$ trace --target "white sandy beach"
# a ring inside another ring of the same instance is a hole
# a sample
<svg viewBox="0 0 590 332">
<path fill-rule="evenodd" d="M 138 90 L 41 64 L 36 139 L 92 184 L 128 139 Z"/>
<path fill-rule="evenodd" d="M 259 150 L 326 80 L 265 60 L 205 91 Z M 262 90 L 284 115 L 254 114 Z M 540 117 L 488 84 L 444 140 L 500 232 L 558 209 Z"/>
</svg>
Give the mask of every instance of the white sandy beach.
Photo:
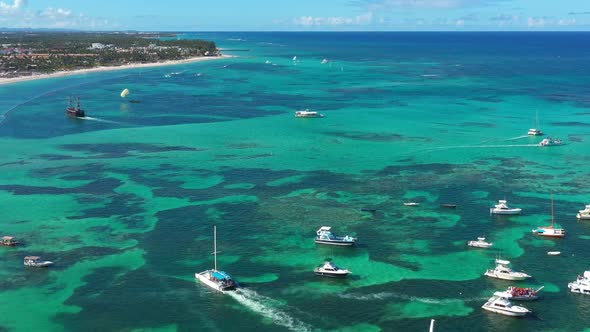
<svg viewBox="0 0 590 332">
<path fill-rule="evenodd" d="M 67 71 L 59 71 L 47 74 L 43 74 L 10 78 L 0 78 L 0 85 L 4 85 L 9 84 L 26 81 L 43 79 L 59 77 L 89 73 L 98 72 L 119 70 L 162 66 L 175 65 L 196 62 L 227 58 L 231 58 L 231 55 L 221 55 L 223 56 L 209 57 L 196 57 L 179 60 L 174 60 L 154 63 L 136 64 L 117 66 L 107 66 Z"/>
</svg>

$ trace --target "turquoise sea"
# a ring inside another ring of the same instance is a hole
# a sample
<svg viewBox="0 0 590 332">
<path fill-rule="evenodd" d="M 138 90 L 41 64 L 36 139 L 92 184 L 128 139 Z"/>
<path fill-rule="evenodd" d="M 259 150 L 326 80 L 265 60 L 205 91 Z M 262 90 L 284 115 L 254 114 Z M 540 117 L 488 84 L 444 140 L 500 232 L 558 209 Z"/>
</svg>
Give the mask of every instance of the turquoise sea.
<svg viewBox="0 0 590 332">
<path fill-rule="evenodd" d="M 590 328 L 590 296 L 569 293 L 566 284 L 590 268 L 590 222 L 577 222 L 575 214 L 590 202 L 590 33 L 185 33 L 180 38 L 209 39 L 235 57 L 180 65 L 87 74 L 0 86 L 0 235 L 13 235 L 24 241 L 21 247 L 0 249 L 0 331 L 427 331 L 431 317 L 437 331 L 581 331 Z M 544 287 L 542 300 L 523 304 L 535 313 L 520 319 L 491 314 L 480 307 L 494 292 L 515 284 L 482 276 L 497 256 L 512 261 L 514 267 L 534 276 L 519 286 Z M 213 225 L 217 225 L 220 267 L 234 276 L 244 287 L 240 293 L 218 295 L 194 280 L 194 273 L 213 267 Z M 333 248 L 314 245 L 315 230 L 324 225 L 359 238 L 356 248 Z M 346 280 L 329 280 L 314 276 L 312 269 L 328 258 L 353 272 Z M 536 237 L 530 230 L 551 221 L 551 194 L 554 193 L 555 223 L 567 230 L 566 239 L 554 240 Z M 536 145 L 543 137 L 527 137 L 538 111 L 541 130 L 567 145 L 541 148 Z M 90 119 L 69 119 L 64 113 L 68 96 L 79 96 Z M 489 208 L 505 197 L 523 215 L 506 217 L 489 216 Z M 23 256 L 34 254 L 55 262 L 54 267 L 39 270 L 22 267 Z M 491 250 L 469 249 L 465 243 L 482 235 L 495 244 Z M 307 108 L 326 114 L 322 119 L 295 119 L 294 111 Z M 441 209 L 440 203 L 457 203 L 457 209 Z M 125 100 L 118 95 L 125 87 L 132 92 Z M 419 207 L 405 207 L 404 201 L 419 201 Z M 363 206 L 376 209 L 375 213 L 360 211 Z M 563 255 L 554 257 L 545 253 L 558 250 Z"/>
</svg>

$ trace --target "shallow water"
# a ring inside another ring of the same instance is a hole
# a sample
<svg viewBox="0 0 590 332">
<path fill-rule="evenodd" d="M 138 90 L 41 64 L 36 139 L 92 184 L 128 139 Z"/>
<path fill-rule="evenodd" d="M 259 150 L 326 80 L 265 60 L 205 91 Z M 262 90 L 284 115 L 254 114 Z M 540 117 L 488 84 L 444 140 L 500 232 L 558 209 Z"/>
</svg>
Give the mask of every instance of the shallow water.
<svg viewBox="0 0 590 332">
<path fill-rule="evenodd" d="M 235 58 L 174 66 L 90 74 L 0 86 L 0 201 L 0 233 L 22 238 L 24 246 L 1 249 L 0 329 L 20 331 L 101 330 L 223 331 L 332 330 L 347 331 L 426 330 L 432 317 L 438 330 L 461 331 L 579 331 L 590 326 L 590 298 L 568 292 L 567 284 L 588 268 L 590 223 L 576 221 L 575 214 L 590 202 L 588 148 L 589 67 L 590 33 L 206 33 L 184 37 L 213 39 L 224 49 L 248 49 Z M 535 277 L 522 285 L 545 286 L 542 301 L 524 304 L 536 314 L 524 319 L 502 317 L 480 309 L 488 296 L 512 283 L 481 276 L 498 255 Z M 194 281 L 193 274 L 212 267 L 212 225 L 218 225 L 219 265 L 246 286 L 242 292 L 228 296 L 215 294 Z M 313 244 L 314 231 L 325 224 L 342 233 L 360 237 L 357 248 L 320 247 Z M 555 223 L 567 229 L 568 236 L 560 241 L 539 238 L 530 233 L 533 228 L 551 221 L 551 193 L 554 192 Z M 313 275 L 312 269 L 328 258 L 354 272 L 347 280 L 324 280 Z M 565 146 L 545 148 L 535 146 L 542 138 L 526 136 L 538 110 L 542 130 L 567 142 Z M 71 119 L 63 113 L 69 95 L 80 96 L 89 119 Z M 489 216 L 489 207 L 504 198 L 524 211 L 520 216 Z M 34 253 L 57 263 L 48 270 L 23 269 L 22 257 Z M 491 250 L 467 249 L 466 242 L 482 235 L 495 244 Z M 327 115 L 320 119 L 295 119 L 293 112 L 307 107 Z M 123 88 L 130 88 L 132 103 L 118 95 Z M 556 249 L 564 254 L 553 258 L 545 253 Z M 403 206 L 404 201 L 421 202 L 419 207 Z M 456 209 L 440 208 L 441 203 L 458 204 Z M 374 213 L 359 210 L 364 207 L 376 209 Z"/>
</svg>

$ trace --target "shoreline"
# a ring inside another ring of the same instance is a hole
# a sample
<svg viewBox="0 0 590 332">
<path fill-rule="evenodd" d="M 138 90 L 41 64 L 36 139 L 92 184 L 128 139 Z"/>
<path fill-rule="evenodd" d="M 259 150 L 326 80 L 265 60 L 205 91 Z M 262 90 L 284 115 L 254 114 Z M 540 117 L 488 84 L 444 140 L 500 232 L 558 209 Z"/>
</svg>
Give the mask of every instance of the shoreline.
<svg viewBox="0 0 590 332">
<path fill-rule="evenodd" d="M 179 60 L 170 60 L 161 62 L 132 64 L 117 66 L 105 66 L 72 70 L 64 71 L 58 71 L 50 73 L 9 78 L 0 78 L 0 85 L 7 85 L 21 82 L 45 79 L 75 75 L 80 74 L 111 71 L 130 69 L 155 67 L 164 66 L 183 64 L 197 62 L 230 58 L 235 57 L 230 55 L 223 55 L 219 56 L 205 56 L 195 57 Z"/>
</svg>

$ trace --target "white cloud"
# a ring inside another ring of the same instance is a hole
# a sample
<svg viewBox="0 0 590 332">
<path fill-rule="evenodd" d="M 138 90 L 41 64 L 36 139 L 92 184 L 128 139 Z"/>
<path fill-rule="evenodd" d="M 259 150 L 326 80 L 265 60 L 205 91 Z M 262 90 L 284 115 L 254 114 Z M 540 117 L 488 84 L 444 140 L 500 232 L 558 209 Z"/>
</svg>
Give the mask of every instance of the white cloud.
<svg viewBox="0 0 590 332">
<path fill-rule="evenodd" d="M 27 9 L 27 0 L 15 0 L 11 3 L 0 0 L 0 20 L 3 26 L 18 28 L 59 28 L 82 29 L 97 29 L 113 27 L 116 25 L 103 18 L 89 17 L 82 13 L 76 13 L 70 9 L 49 7 L 42 10 L 35 10 Z"/>
<path fill-rule="evenodd" d="M 367 25 L 372 23 L 373 19 L 373 14 L 370 12 L 364 14 L 353 17 L 324 17 L 302 16 L 293 20 L 293 23 L 298 26 L 309 27 L 318 26 L 316 27 L 324 26 L 324 27 L 328 26 L 329 27 L 349 25 Z"/>
<path fill-rule="evenodd" d="M 15 11 L 19 10 L 23 8 L 27 5 L 27 0 L 14 0 L 14 3 L 12 4 L 5 3 L 4 1 L 0 1 L 0 10 L 1 10 L 5 12 L 10 11 Z"/>
<path fill-rule="evenodd" d="M 493 5 L 495 3 L 504 2 L 509 0 L 356 0 L 350 2 L 354 5 L 366 8 L 371 11 L 380 10 L 391 8 L 420 8 L 424 9 L 428 8 L 433 9 L 447 9 L 472 7 Z"/>
</svg>

